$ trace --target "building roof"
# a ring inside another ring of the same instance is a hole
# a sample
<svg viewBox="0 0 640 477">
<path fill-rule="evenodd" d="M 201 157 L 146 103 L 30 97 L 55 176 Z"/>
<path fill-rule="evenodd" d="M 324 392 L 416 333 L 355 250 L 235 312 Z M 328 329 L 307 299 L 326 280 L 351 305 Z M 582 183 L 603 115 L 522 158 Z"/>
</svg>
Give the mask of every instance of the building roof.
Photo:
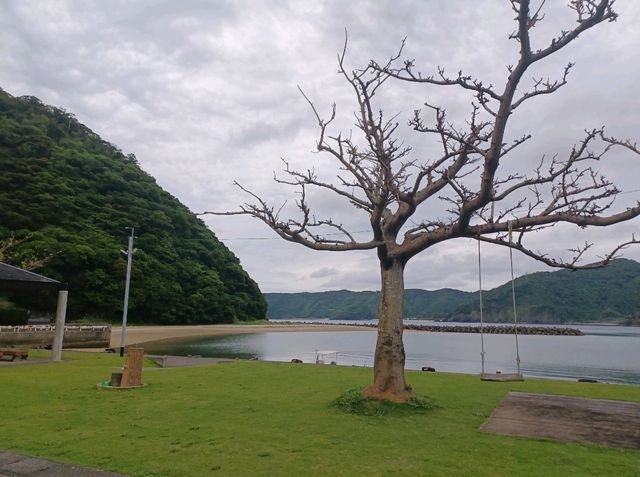
<svg viewBox="0 0 640 477">
<path fill-rule="evenodd" d="M 16 288 L 20 289 L 25 288 L 31 288 L 35 287 L 40 288 L 49 288 L 64 289 L 66 285 L 58 281 L 36 273 L 21 269 L 5 263 L 0 262 L 0 289 L 9 288 Z"/>
</svg>

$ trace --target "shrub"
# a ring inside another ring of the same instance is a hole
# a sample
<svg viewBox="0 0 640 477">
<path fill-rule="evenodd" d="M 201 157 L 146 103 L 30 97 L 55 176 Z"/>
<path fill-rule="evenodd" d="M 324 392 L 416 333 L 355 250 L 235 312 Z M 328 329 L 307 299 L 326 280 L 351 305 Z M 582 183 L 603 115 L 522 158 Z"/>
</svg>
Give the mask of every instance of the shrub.
<svg viewBox="0 0 640 477">
<path fill-rule="evenodd" d="M 30 313 L 30 311 L 26 309 L 17 307 L 10 307 L 8 308 L 0 308 L 0 325 L 5 326 L 14 326 L 23 325 L 27 324 Z"/>
<path fill-rule="evenodd" d="M 413 396 L 407 403 L 396 403 L 363 396 L 360 389 L 351 389 L 332 401 L 331 405 L 336 408 L 346 413 L 370 416 L 381 416 L 388 415 L 393 416 L 404 415 L 419 412 L 423 412 L 437 407 L 429 398 L 421 396 Z"/>
</svg>

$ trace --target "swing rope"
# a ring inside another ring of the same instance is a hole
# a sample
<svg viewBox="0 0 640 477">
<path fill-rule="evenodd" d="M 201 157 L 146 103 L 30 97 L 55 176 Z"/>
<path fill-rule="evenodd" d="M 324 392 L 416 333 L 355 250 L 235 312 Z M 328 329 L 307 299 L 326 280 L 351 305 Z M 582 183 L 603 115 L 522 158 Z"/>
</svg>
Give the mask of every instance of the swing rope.
<svg viewBox="0 0 640 477">
<path fill-rule="evenodd" d="M 519 346 L 518 331 L 517 310 L 516 306 L 515 285 L 513 262 L 512 235 L 512 222 L 508 221 L 509 241 L 510 266 L 511 276 L 512 299 L 513 309 L 514 331 L 515 338 L 516 350 L 516 354 L 517 372 L 519 376 L 521 373 Z"/>
<path fill-rule="evenodd" d="M 485 361 L 484 338 L 483 308 L 482 272 L 481 261 L 481 244 L 480 240 L 477 240 L 478 252 L 478 268 L 479 290 L 480 312 L 480 326 L 481 348 L 481 371 L 484 376 L 485 373 Z"/>
<path fill-rule="evenodd" d="M 517 374 L 522 381 L 521 369 L 521 362 L 519 350 L 519 345 L 518 326 L 515 287 L 515 282 L 513 262 L 513 241 L 512 236 L 513 234 L 511 221 L 508 222 L 509 244 L 510 270 L 511 276 L 512 301 L 513 311 L 513 317 L 516 353 Z M 482 276 L 481 245 L 479 240 L 477 240 L 478 250 L 478 274 L 479 288 L 480 322 L 481 352 L 481 365 L 482 375 L 485 375 L 485 357 L 484 334 L 484 322 Z"/>
</svg>

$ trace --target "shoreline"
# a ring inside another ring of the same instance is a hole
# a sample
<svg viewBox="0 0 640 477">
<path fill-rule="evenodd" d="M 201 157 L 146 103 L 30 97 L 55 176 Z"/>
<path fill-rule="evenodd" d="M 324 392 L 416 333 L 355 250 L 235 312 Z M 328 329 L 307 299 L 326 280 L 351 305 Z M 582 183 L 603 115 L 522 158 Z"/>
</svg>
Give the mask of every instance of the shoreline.
<svg viewBox="0 0 640 477">
<path fill-rule="evenodd" d="M 126 346 L 141 344 L 151 342 L 197 337 L 206 337 L 269 332 L 320 332 L 343 331 L 361 331 L 365 329 L 375 329 L 377 324 L 312 323 L 308 322 L 298 323 L 287 322 L 289 323 L 272 323 L 252 325 L 236 324 L 192 325 L 182 325 L 172 326 L 168 325 L 128 326 L 126 332 Z M 450 332 L 479 333 L 479 328 L 475 326 L 447 325 L 440 324 L 428 326 L 405 323 L 405 331 Z M 554 327 L 520 327 L 520 334 L 568 334 L 568 331 L 577 331 L 576 335 L 583 334 L 578 330 L 563 328 L 558 328 L 556 333 Z M 121 326 L 115 326 L 111 328 L 110 348 L 116 348 L 120 346 L 121 332 Z M 510 327 L 493 325 L 485 325 L 485 333 L 511 333 Z"/>
<path fill-rule="evenodd" d="M 355 325 L 329 324 L 314 324 L 310 323 L 300 324 L 272 324 L 249 325 L 237 324 L 208 325 L 148 326 L 131 326 L 126 329 L 126 346 L 158 341 L 203 336 L 201 337 L 269 332 L 346 331 L 362 331 L 362 327 Z M 115 348 L 120 347 L 121 331 L 121 326 L 113 326 L 111 332 L 110 347 Z"/>
</svg>

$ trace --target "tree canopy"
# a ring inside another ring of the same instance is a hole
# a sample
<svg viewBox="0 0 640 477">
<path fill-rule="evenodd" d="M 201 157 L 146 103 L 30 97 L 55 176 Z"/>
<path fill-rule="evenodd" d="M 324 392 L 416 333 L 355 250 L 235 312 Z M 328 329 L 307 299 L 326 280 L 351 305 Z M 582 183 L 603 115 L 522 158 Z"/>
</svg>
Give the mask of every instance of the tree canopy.
<svg viewBox="0 0 640 477">
<path fill-rule="evenodd" d="M 238 260 L 193 213 L 157 184 L 153 178 L 139 167 L 134 154 L 126 154 L 77 121 L 74 115 L 62 109 L 45 105 L 32 96 L 14 97 L 0 89 L 0 214 L 0 247 L 6 260 L 17 265 L 26 263 L 40 265 L 39 272 L 68 284 L 70 290 L 68 315 L 72 320 L 88 316 L 114 320 L 121 316 L 126 260 L 119 250 L 126 247 L 127 227 L 135 226 L 136 234 L 129 317 L 130 321 L 172 324 L 215 323 L 265 318 L 266 302 L 257 285 L 242 268 Z M 15 297 L 11 300 L 37 307 L 51 306 L 49 297 Z"/>
</svg>

